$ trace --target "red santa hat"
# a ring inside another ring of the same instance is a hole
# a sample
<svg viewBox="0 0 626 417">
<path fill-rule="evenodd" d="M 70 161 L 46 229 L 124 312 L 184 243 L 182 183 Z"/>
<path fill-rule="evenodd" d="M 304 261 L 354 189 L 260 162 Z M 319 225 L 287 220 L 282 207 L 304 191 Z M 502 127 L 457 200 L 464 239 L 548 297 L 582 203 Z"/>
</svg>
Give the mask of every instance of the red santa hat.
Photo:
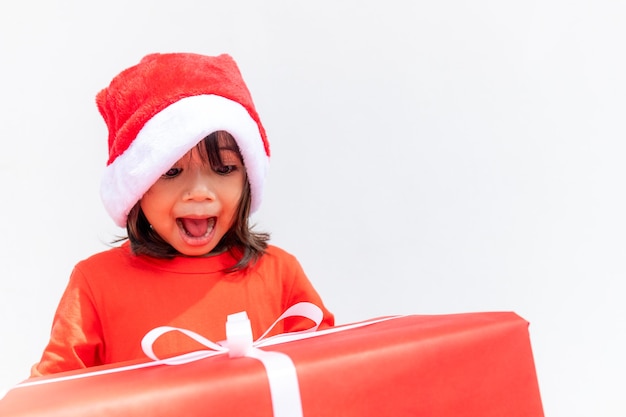
<svg viewBox="0 0 626 417">
<path fill-rule="evenodd" d="M 241 152 L 251 190 L 251 211 L 258 209 L 262 196 L 265 177 L 269 166 L 269 143 L 247 87 L 234 60 L 226 54 L 213 57 L 189 53 L 149 54 L 138 64 L 123 71 L 112 80 L 109 86 L 98 93 L 96 99 L 97 106 L 108 128 L 109 159 L 102 178 L 101 195 L 105 208 L 118 226 L 125 227 L 128 213 L 144 194 L 171 166 L 209 134 L 221 130 L 229 132 L 235 139 Z"/>
</svg>

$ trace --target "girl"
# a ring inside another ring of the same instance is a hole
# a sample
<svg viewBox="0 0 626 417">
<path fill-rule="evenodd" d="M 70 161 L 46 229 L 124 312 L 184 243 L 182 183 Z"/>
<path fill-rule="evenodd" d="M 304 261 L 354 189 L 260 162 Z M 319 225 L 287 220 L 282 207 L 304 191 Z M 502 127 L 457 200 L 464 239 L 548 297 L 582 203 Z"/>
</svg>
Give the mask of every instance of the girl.
<svg viewBox="0 0 626 417">
<path fill-rule="evenodd" d="M 39 363 L 32 367 L 31 377 L 129 360 L 146 359 L 141 347 L 142 337 L 153 328 L 165 325 L 189 329 L 214 341 L 224 340 L 226 315 L 247 311 L 256 339 L 291 305 L 305 300 L 318 305 L 324 313 L 322 327 L 332 327 L 334 320 L 293 256 L 267 243 L 269 235 L 252 231 L 248 223 L 249 215 L 259 207 L 269 159 L 269 144 L 249 93 L 235 62 L 227 55 L 212 57 L 186 53 L 148 55 L 138 64 L 120 73 L 95 99 L 108 128 L 109 160 L 102 179 L 101 194 L 105 207 L 118 226 L 126 228 L 128 236 L 121 245 L 83 260 L 75 266 L 54 318 L 50 340 Z M 182 334 L 170 333 L 158 339 L 153 349 L 160 358 L 203 348 Z M 273 333 L 301 330 L 311 325 L 307 318 L 283 320 Z"/>
</svg>

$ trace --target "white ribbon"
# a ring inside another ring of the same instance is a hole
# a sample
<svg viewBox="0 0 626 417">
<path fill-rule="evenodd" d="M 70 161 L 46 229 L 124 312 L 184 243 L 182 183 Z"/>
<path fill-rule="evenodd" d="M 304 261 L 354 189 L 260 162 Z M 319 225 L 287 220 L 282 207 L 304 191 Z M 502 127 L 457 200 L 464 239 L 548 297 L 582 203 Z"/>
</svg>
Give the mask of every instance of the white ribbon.
<svg viewBox="0 0 626 417">
<path fill-rule="evenodd" d="M 141 341 L 143 352 L 153 360 L 172 365 L 180 364 L 228 352 L 230 358 L 247 357 L 258 359 L 264 365 L 269 383 L 274 417 L 302 417 L 302 408 L 298 380 L 295 366 L 291 359 L 288 355 L 278 352 L 268 352 L 258 348 L 267 344 L 272 344 L 272 338 L 265 338 L 274 327 L 283 319 L 296 316 L 300 316 L 308 318 L 316 324 L 312 327 L 303 331 L 287 333 L 289 335 L 300 335 L 317 330 L 323 318 L 323 312 L 318 306 L 307 302 L 301 302 L 287 309 L 258 340 L 253 342 L 251 325 L 246 312 L 232 314 L 227 317 L 226 328 L 227 339 L 225 343 L 217 344 L 190 330 L 167 326 L 158 327 L 148 332 Z M 159 359 L 153 349 L 153 345 L 160 336 L 173 331 L 180 332 L 210 349 L 192 352 L 167 359 Z"/>
<path fill-rule="evenodd" d="M 306 302 L 300 302 L 287 309 L 256 341 L 252 342 L 252 334 L 249 321 L 246 312 L 235 313 L 228 316 L 226 325 L 227 341 L 216 343 L 194 332 L 187 329 L 168 326 L 161 326 L 151 330 L 143 337 L 141 344 L 143 352 L 150 358 L 161 363 L 174 364 L 181 364 L 228 352 L 230 357 L 237 357 L 246 356 L 246 352 L 252 349 L 305 338 L 305 334 L 318 334 L 317 330 L 323 319 L 323 311 L 314 304 Z M 153 350 L 153 346 L 158 338 L 169 332 L 180 332 L 211 350 L 200 350 L 165 359 L 159 359 Z M 314 326 L 304 330 L 285 333 L 270 337 L 266 337 L 279 322 L 287 318 L 298 316 L 307 318 L 314 322 Z"/>
</svg>

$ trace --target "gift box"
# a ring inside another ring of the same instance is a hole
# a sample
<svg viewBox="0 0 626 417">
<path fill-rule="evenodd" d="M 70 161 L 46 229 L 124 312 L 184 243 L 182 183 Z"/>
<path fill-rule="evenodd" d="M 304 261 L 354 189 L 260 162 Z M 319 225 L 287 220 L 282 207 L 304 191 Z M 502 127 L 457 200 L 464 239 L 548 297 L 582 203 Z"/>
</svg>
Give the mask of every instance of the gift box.
<svg viewBox="0 0 626 417">
<path fill-rule="evenodd" d="M 512 312 L 488 312 L 444 315 L 414 315 L 382 318 L 372 321 L 275 340 L 263 347 L 256 346 L 239 355 L 226 354 L 228 347 L 216 352 L 203 351 L 164 361 L 119 364 L 31 379 L 9 390 L 0 402 L 0 416 L 124 417 L 141 416 L 277 416 L 370 416 L 541 417 L 543 413 L 528 330 L 528 322 Z"/>
</svg>

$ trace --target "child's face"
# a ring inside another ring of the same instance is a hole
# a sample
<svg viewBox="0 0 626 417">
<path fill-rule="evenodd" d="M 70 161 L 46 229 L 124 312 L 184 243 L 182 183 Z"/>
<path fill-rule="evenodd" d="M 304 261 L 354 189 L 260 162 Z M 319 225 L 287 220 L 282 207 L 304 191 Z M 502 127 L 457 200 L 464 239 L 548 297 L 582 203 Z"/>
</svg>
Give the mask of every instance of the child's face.
<svg viewBox="0 0 626 417">
<path fill-rule="evenodd" d="M 167 242 L 183 255 L 192 256 L 206 255 L 213 250 L 235 221 L 246 178 L 245 169 L 237 151 L 220 142 L 220 155 L 224 165 L 215 169 L 203 159 L 198 148 L 194 148 L 185 155 L 147 191 L 140 201 L 141 207 L 152 228 Z"/>
</svg>

